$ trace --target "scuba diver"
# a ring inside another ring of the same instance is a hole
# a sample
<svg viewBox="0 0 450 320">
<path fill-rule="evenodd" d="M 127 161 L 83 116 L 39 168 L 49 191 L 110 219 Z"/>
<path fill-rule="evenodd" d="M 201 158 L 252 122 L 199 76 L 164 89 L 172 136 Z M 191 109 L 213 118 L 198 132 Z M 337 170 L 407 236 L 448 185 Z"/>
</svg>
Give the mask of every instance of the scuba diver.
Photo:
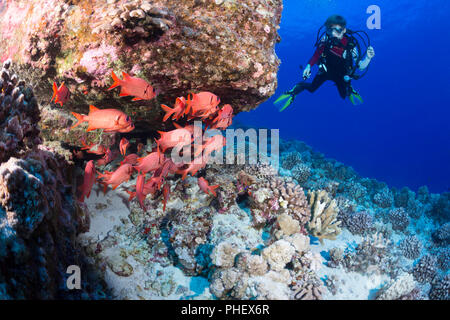
<svg viewBox="0 0 450 320">
<path fill-rule="evenodd" d="M 341 15 L 333 15 L 328 18 L 323 26 L 319 29 L 315 46 L 317 48 L 314 54 L 304 69 L 303 74 L 303 80 L 297 84 L 290 90 L 279 97 L 274 103 L 278 103 L 286 100 L 280 111 L 291 105 L 297 95 L 306 89 L 311 93 L 316 91 L 325 81 L 330 80 L 336 84 L 339 94 L 344 99 L 348 96 L 353 105 L 356 105 L 363 102 L 362 98 L 353 88 L 351 84 L 352 79 L 356 80 L 362 77 L 366 73 L 371 60 L 375 54 L 373 47 L 370 46 L 370 40 L 367 34 L 363 31 L 352 31 L 346 28 L 347 22 Z M 305 82 L 311 75 L 311 68 L 318 62 L 319 70 L 312 82 Z M 359 36 L 366 48 L 366 54 L 361 53 L 361 47 L 355 36 Z M 363 34 L 367 37 L 368 45 L 365 41 L 361 34 Z M 321 34 L 321 31 L 325 26 L 326 30 Z M 362 74 L 358 74 L 357 71 L 362 71 Z M 364 59 L 361 58 L 365 55 Z"/>
</svg>

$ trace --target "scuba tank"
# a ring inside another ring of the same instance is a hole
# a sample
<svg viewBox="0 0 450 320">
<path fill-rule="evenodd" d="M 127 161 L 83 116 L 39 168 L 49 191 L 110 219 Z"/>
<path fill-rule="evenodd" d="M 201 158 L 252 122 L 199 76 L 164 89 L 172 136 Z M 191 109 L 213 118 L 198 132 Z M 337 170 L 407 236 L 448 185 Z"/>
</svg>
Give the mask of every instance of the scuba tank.
<svg viewBox="0 0 450 320">
<path fill-rule="evenodd" d="M 359 64 L 367 53 L 367 49 L 370 45 L 370 38 L 366 32 L 361 30 L 355 31 L 348 29 L 347 30 L 345 35 L 348 40 L 346 51 L 347 50 L 345 59 L 347 62 L 348 71 L 347 75 L 356 80 L 361 78 L 368 72 L 368 67 L 360 74 L 356 74 L 359 68 Z M 317 33 L 315 45 L 313 46 L 318 47 L 324 40 L 325 42 L 326 49 L 330 47 L 337 46 L 341 46 L 340 41 L 329 36 L 329 30 L 322 30 L 327 27 L 323 24 L 319 29 Z M 324 54 L 322 54 L 321 59 L 323 59 L 319 65 L 319 70 L 321 69 L 320 64 L 326 65 L 326 55 L 324 49 Z M 353 63 L 353 52 L 354 48 L 356 48 L 358 56 L 355 63 Z M 364 53 L 358 39 L 363 43 L 364 47 Z M 326 72 L 326 66 L 325 69 Z"/>
</svg>

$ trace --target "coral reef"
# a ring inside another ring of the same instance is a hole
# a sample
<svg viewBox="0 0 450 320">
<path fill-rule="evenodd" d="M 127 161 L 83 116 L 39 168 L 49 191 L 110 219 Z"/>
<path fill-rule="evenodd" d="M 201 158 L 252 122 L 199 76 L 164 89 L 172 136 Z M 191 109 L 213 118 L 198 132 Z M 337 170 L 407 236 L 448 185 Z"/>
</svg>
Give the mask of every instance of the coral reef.
<svg viewBox="0 0 450 320">
<path fill-rule="evenodd" d="M 389 212 L 388 217 L 393 229 L 399 231 L 405 231 L 405 230 L 408 226 L 410 222 L 410 221 L 409 217 L 406 211 L 402 208 L 397 208 L 399 209 L 394 209 Z"/>
<path fill-rule="evenodd" d="M 337 221 L 337 216 L 338 212 L 336 207 L 336 203 L 334 200 L 330 199 L 326 191 L 322 190 L 318 191 L 314 191 L 308 195 L 311 209 L 311 220 L 307 226 L 312 236 L 318 237 L 321 243 L 323 243 L 323 239 L 327 239 L 334 240 L 341 231 L 339 227 L 342 221 Z"/>
<path fill-rule="evenodd" d="M 437 230 L 432 233 L 432 238 L 435 243 L 439 245 L 443 245 L 446 246 L 450 245 L 450 222 L 448 222 L 443 225 L 437 229 Z"/>
<path fill-rule="evenodd" d="M 373 202 L 382 208 L 387 208 L 391 207 L 394 203 L 392 192 L 386 187 L 381 190 L 381 192 L 376 193 L 373 198 Z"/>
<path fill-rule="evenodd" d="M 400 248 L 402 252 L 405 257 L 412 260 L 416 259 L 420 256 L 423 246 L 419 239 L 415 236 L 409 236 L 403 240 L 400 244 Z"/>
<path fill-rule="evenodd" d="M 403 272 L 394 279 L 388 283 L 382 288 L 377 292 L 377 300 L 395 300 L 402 299 L 400 298 L 409 294 L 414 290 L 416 286 L 416 282 L 415 282 L 413 277 L 410 273 Z"/>
<path fill-rule="evenodd" d="M 0 163 L 6 161 L 13 156 L 17 156 L 23 151 L 29 150 L 42 142 L 39 136 L 39 129 L 37 123 L 40 118 L 38 104 L 31 87 L 14 72 L 14 67 L 11 60 L 9 59 L 3 63 L 3 67 L 0 71 Z"/>
<path fill-rule="evenodd" d="M 0 244 L 0 281 L 5 288 L 5 295 L 1 296 L 2 299 L 95 299 L 108 297 L 107 290 L 97 274 L 86 261 L 80 248 L 74 240 L 77 233 L 88 231 L 89 225 L 88 213 L 75 202 L 72 188 L 67 184 L 71 182 L 73 168 L 62 158 L 46 147 L 40 145 L 37 150 L 28 152 L 20 159 L 13 157 L 0 165 Z M 65 285 L 68 275 L 66 271 L 71 264 L 82 268 L 81 290 L 71 290 Z"/>
<path fill-rule="evenodd" d="M 345 254 L 342 263 L 347 270 L 363 273 L 372 274 L 380 274 L 385 273 L 392 274 L 396 274 L 398 270 L 398 258 L 390 255 L 391 251 L 391 244 L 389 239 L 385 239 L 381 233 L 377 233 L 372 236 L 366 237 L 356 248 L 354 252 L 349 252 Z"/>
<path fill-rule="evenodd" d="M 0 275 L 1 299 L 88 299 L 109 298 L 109 293 L 97 271 L 88 263 L 80 247 L 75 240 L 76 235 L 89 229 L 90 218 L 86 208 L 75 199 L 75 169 L 70 153 L 58 142 L 41 144 L 38 125 L 39 117 L 39 108 L 32 88 L 26 85 L 24 80 L 13 71 L 17 68 L 8 59 L 3 63 L 0 84 L 1 115 L 2 136 L 0 145 Z M 80 290 L 70 290 L 66 284 L 68 267 L 74 265 L 82 269 Z"/>
<path fill-rule="evenodd" d="M 311 169 L 306 165 L 301 163 L 296 165 L 292 168 L 292 174 L 295 180 L 300 184 L 304 184 L 308 179 L 311 174 Z"/>
<path fill-rule="evenodd" d="M 412 273 L 414 276 L 415 280 L 419 282 L 419 283 L 423 283 L 427 282 L 429 283 L 433 280 L 437 273 L 437 260 L 435 256 L 431 255 L 427 255 L 423 257 L 415 264 L 415 265 L 412 271 Z"/>
<path fill-rule="evenodd" d="M 356 212 L 351 212 L 345 211 L 338 215 L 338 220 L 342 222 L 341 226 L 348 229 L 352 234 L 365 235 L 372 232 L 374 229 L 373 217 L 368 212 L 364 211 Z"/>
<path fill-rule="evenodd" d="M 441 278 L 435 278 L 435 279 L 432 283 L 431 289 L 429 293 L 429 298 L 433 300 L 449 300 L 450 298 L 450 275 L 446 275 L 445 277 Z"/>
<path fill-rule="evenodd" d="M 281 178 L 277 176 L 270 176 L 265 179 L 261 179 L 252 187 L 252 191 L 250 197 L 250 204 L 251 212 L 254 218 L 255 225 L 263 226 L 269 221 L 273 220 L 279 215 L 284 213 L 288 215 L 292 218 L 298 221 L 300 227 L 300 231 L 305 233 L 304 228 L 310 217 L 310 210 L 302 188 L 289 180 Z"/>
</svg>

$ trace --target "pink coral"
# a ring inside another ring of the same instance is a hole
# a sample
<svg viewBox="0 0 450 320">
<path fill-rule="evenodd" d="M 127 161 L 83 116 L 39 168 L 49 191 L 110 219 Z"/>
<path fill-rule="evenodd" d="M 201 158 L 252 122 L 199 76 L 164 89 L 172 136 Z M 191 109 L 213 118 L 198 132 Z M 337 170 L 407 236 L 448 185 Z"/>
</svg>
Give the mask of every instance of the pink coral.
<svg viewBox="0 0 450 320">
<path fill-rule="evenodd" d="M 103 42 L 99 47 L 86 51 L 80 61 L 80 65 L 86 68 L 87 72 L 96 77 L 99 76 L 103 76 L 111 70 L 108 66 L 110 62 L 117 59 L 116 48 L 112 46 L 107 45 Z"/>
</svg>

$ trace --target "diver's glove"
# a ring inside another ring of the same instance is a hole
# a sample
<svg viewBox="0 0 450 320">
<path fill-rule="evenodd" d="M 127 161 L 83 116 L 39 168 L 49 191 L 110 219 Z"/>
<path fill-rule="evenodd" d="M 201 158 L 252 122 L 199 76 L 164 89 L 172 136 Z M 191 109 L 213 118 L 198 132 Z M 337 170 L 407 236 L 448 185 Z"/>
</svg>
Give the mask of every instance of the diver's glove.
<svg viewBox="0 0 450 320">
<path fill-rule="evenodd" d="M 303 80 L 304 80 L 308 79 L 311 75 L 311 68 L 310 64 L 307 64 L 305 68 L 304 67 L 303 76 Z"/>
</svg>

